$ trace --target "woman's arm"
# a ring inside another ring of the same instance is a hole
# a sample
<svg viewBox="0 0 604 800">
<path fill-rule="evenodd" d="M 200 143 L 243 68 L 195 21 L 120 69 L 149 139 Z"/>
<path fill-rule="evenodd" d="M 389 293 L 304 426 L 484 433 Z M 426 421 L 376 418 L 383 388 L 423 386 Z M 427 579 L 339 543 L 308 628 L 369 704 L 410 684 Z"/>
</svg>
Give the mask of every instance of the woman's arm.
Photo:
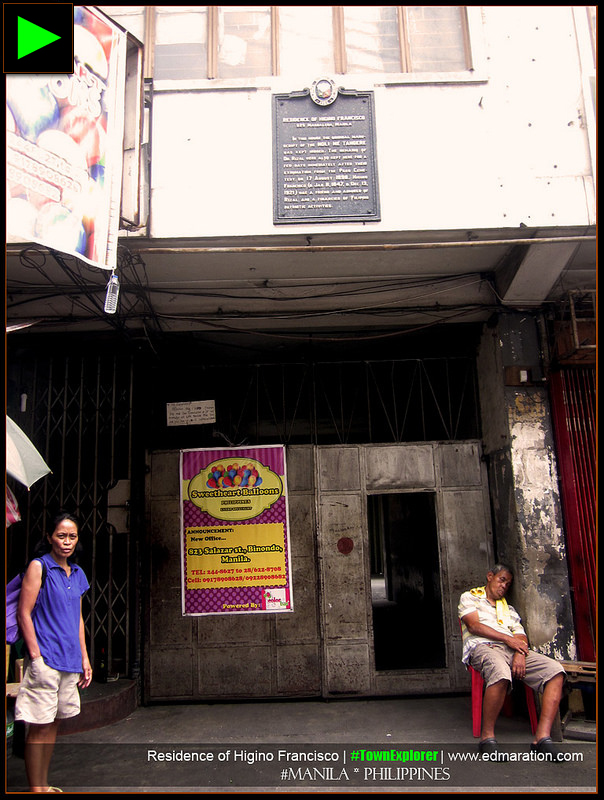
<svg viewBox="0 0 604 800">
<path fill-rule="evenodd" d="M 85 639 L 85 628 L 82 611 L 82 601 L 80 601 L 80 616 L 79 635 L 80 647 L 82 655 L 82 674 L 78 684 L 82 688 L 88 687 L 90 685 L 92 678 L 92 670 L 87 651 Z"/>
<path fill-rule="evenodd" d="M 42 565 L 40 561 L 34 559 L 29 565 L 24 575 L 18 605 L 17 618 L 31 661 L 41 656 L 33 622 L 32 615 L 42 584 Z"/>
</svg>

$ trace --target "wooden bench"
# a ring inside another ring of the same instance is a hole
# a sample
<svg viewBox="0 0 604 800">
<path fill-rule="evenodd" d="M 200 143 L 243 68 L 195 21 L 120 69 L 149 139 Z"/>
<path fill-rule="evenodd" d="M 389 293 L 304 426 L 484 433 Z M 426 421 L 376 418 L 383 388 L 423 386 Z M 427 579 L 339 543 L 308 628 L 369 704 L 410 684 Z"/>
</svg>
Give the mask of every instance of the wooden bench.
<svg viewBox="0 0 604 800">
<path fill-rule="evenodd" d="M 596 666 L 595 662 L 574 661 L 562 661 L 561 663 L 567 674 L 569 684 L 573 686 L 579 683 L 592 684 L 596 684 Z"/>
<path fill-rule="evenodd" d="M 588 691 L 593 691 L 597 680 L 596 665 L 594 662 L 577 661 L 562 661 L 561 663 L 567 674 L 567 681 L 571 692 L 568 698 L 568 708 L 560 724 L 562 730 L 570 724 L 575 714 L 581 717 L 584 710 L 585 696 L 579 701 L 579 692 Z"/>
<path fill-rule="evenodd" d="M 584 688 L 588 688 L 596 682 L 596 664 L 593 662 L 571 661 L 557 661 L 562 665 L 566 672 L 568 685 L 571 690 Z M 563 728 L 572 714 L 568 711 L 562 720 L 559 709 L 552 726 L 551 736 L 553 740 L 559 742 L 563 741 Z"/>
</svg>

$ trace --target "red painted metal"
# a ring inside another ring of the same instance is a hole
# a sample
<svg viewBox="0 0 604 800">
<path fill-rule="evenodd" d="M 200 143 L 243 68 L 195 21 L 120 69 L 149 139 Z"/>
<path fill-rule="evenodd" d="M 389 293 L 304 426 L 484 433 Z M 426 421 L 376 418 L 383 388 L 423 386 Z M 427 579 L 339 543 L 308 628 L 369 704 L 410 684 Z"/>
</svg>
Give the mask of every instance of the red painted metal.
<svg viewBox="0 0 604 800">
<path fill-rule="evenodd" d="M 595 661 L 596 655 L 596 445 L 595 369 L 591 368 L 573 368 L 552 374 L 550 382 L 551 400 L 566 538 L 579 658 L 585 661 Z"/>
</svg>

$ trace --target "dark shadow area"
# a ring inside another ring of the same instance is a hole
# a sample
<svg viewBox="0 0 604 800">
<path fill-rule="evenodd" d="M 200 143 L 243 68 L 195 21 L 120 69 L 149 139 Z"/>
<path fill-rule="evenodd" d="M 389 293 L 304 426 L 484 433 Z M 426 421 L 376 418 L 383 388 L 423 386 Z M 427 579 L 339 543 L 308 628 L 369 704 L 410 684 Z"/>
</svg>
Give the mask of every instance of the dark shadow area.
<svg viewBox="0 0 604 800">
<path fill-rule="evenodd" d="M 371 546 L 372 594 L 375 665 L 377 670 L 444 668 L 446 663 L 437 532 L 434 493 L 421 492 L 369 496 L 368 501 L 368 516 Z"/>
</svg>

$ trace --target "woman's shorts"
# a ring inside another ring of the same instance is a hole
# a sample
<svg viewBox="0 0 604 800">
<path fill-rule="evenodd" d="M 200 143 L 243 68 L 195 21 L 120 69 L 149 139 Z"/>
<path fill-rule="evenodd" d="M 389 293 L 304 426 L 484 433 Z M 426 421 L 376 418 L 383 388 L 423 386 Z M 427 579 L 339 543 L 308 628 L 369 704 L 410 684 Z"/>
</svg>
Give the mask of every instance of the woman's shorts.
<svg viewBox="0 0 604 800">
<path fill-rule="evenodd" d="M 19 690 L 15 706 L 15 719 L 40 725 L 52 723 L 56 719 L 69 718 L 80 714 L 80 698 L 78 689 L 79 673 L 62 672 L 46 665 L 41 657 L 29 663 Z"/>
<path fill-rule="evenodd" d="M 487 687 L 501 680 L 512 682 L 511 666 L 515 651 L 501 643 L 478 643 L 471 652 L 469 662 L 472 667 L 481 673 Z M 566 675 L 562 665 L 550 658 L 534 651 L 529 651 L 526 657 L 526 673 L 522 681 L 535 690 L 542 692 L 545 684 L 558 674 Z"/>
</svg>

